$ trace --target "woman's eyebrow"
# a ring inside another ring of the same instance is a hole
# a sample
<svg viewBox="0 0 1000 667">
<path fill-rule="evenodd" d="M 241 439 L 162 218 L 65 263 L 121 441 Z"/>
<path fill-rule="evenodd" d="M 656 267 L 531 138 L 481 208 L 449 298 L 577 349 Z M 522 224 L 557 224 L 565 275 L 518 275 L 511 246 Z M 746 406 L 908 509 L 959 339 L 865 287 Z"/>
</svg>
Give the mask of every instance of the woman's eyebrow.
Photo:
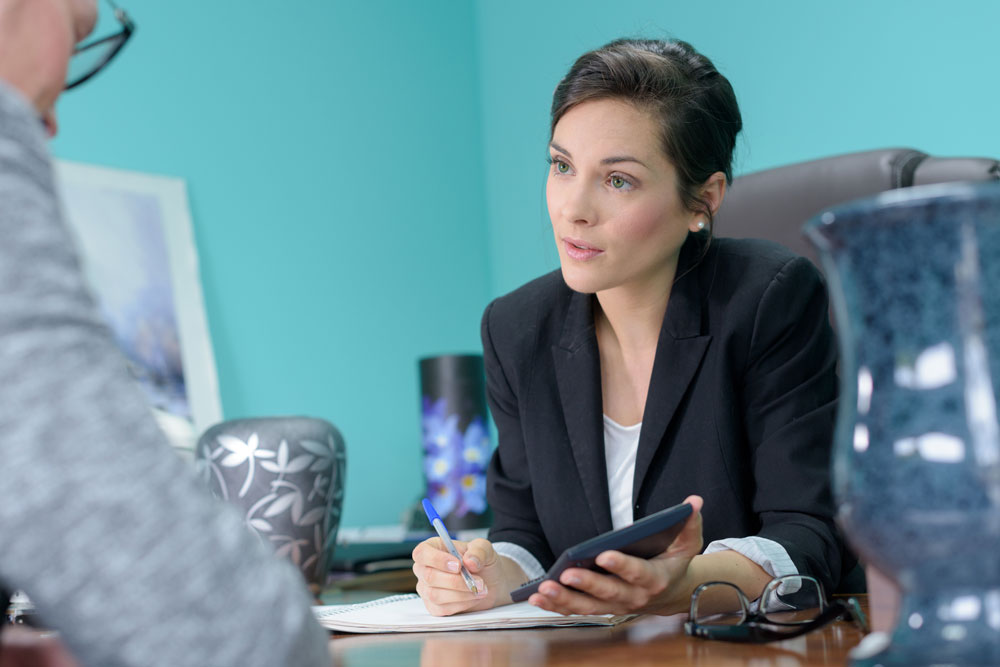
<svg viewBox="0 0 1000 667">
<path fill-rule="evenodd" d="M 557 152 L 563 153 L 568 157 L 573 158 L 570 152 L 554 142 L 550 142 L 549 146 Z"/>
<path fill-rule="evenodd" d="M 650 168 L 643 162 L 637 158 L 629 155 L 620 155 L 618 156 L 611 156 L 601 160 L 601 164 L 604 165 L 614 164 L 624 162 L 634 162 L 648 169 Z M 561 153 L 572 159 L 572 154 L 567 150 L 554 142 L 550 142 L 549 146 L 557 152 Z"/>
<path fill-rule="evenodd" d="M 602 159 L 600 163 L 605 165 L 612 164 L 624 162 L 634 162 L 648 169 L 650 168 L 643 162 L 637 158 L 626 155 L 620 156 L 613 156 Z"/>
</svg>

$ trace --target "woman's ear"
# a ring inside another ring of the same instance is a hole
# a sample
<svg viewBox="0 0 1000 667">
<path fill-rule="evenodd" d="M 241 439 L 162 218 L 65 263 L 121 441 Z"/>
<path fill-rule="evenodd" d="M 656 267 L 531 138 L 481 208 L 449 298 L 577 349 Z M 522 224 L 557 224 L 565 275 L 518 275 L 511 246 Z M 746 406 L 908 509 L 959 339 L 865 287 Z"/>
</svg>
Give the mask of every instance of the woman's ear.
<svg viewBox="0 0 1000 667">
<path fill-rule="evenodd" d="M 710 219 L 717 213 L 726 193 L 727 182 L 724 172 L 716 172 L 707 178 L 698 190 L 698 202 L 706 204 L 712 216 L 707 216 L 704 212 L 694 215 L 690 227 L 690 232 L 698 232 L 710 225 Z"/>
<path fill-rule="evenodd" d="M 713 216 L 717 214 L 725 196 L 727 188 L 727 181 L 724 172 L 715 172 L 703 183 L 700 189 L 700 199 L 708 205 Z"/>
</svg>

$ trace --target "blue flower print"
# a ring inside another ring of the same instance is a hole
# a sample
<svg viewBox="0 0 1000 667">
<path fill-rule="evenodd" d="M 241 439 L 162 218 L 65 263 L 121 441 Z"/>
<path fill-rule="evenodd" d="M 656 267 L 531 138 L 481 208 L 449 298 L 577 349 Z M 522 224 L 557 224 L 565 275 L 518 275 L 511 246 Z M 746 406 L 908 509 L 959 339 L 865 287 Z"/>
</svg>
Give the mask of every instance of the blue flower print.
<svg viewBox="0 0 1000 667">
<path fill-rule="evenodd" d="M 425 453 L 424 464 L 424 470 L 426 477 L 429 481 L 442 483 L 455 473 L 456 467 L 455 452 L 447 449 L 441 452 L 429 452 Z"/>
<path fill-rule="evenodd" d="M 429 489 L 430 501 L 440 516 L 446 516 L 452 513 L 459 499 L 459 494 L 450 485 L 444 484 L 432 484 Z"/>
<path fill-rule="evenodd" d="M 489 458 L 491 443 L 483 416 L 474 416 L 462 433 L 459 429 L 459 414 L 448 414 L 446 398 L 435 400 L 423 397 L 423 415 L 424 471 L 431 500 L 440 515 L 462 517 L 470 512 L 481 513 L 486 510 L 485 472 Z"/>
<path fill-rule="evenodd" d="M 483 513 L 486 509 L 486 483 L 485 474 L 481 473 L 464 474 L 460 479 L 460 483 L 462 504 L 465 510 L 462 515 L 469 511 L 477 513 Z"/>
<path fill-rule="evenodd" d="M 461 435 L 458 430 L 458 415 L 447 415 L 446 410 L 446 402 L 443 398 L 433 403 L 425 396 L 423 415 L 424 445 L 427 450 L 457 449 L 461 442 Z"/>
<path fill-rule="evenodd" d="M 485 470 L 488 461 L 491 443 L 483 421 L 478 415 L 470 423 L 463 437 L 463 444 L 462 459 L 466 470 Z"/>
</svg>

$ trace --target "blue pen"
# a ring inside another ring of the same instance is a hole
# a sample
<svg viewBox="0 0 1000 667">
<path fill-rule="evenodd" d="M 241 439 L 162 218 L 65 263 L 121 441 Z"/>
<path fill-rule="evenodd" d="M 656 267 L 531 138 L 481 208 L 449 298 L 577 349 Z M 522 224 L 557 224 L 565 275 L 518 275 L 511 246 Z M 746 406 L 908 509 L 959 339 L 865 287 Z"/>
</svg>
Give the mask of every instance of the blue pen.
<svg viewBox="0 0 1000 667">
<path fill-rule="evenodd" d="M 429 500 L 426 497 L 422 502 L 423 507 L 430 522 L 436 531 L 446 548 L 458 561 L 460 568 L 460 572 L 467 586 L 471 592 L 478 595 L 478 589 L 473 578 L 464 565 L 462 558 L 455 547 L 441 519 Z"/>
</svg>

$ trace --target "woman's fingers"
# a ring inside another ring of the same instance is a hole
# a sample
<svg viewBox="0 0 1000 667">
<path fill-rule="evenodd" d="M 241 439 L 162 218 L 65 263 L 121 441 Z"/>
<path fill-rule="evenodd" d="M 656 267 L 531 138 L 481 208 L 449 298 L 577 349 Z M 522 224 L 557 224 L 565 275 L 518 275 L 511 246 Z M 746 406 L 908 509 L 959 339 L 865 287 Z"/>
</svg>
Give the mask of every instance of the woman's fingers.
<svg viewBox="0 0 1000 667">
<path fill-rule="evenodd" d="M 435 537 L 422 542 L 415 547 L 412 553 L 414 562 L 413 571 L 417 578 L 417 591 L 429 612 L 434 615 L 449 615 L 468 610 L 481 603 L 488 594 L 488 588 L 482 576 L 474 575 L 473 579 L 479 593 L 472 593 L 460 573 L 460 561 L 447 551 L 439 538 Z M 455 542 L 456 549 L 462 554 L 467 553 L 468 545 L 463 542 Z M 479 553 L 486 554 L 487 550 L 478 544 Z M 488 551 L 493 552 L 490 544 Z"/>
<path fill-rule="evenodd" d="M 487 540 L 480 537 L 469 542 L 466 549 L 463 554 L 463 559 L 466 566 L 470 572 L 475 573 L 480 572 L 485 568 L 490 567 L 497 564 L 498 556 L 495 551 L 492 544 Z"/>
<path fill-rule="evenodd" d="M 628 607 L 617 601 L 600 599 L 586 592 L 575 591 L 551 581 L 545 581 L 539 587 L 538 592 L 533 594 L 529 599 L 529 603 L 546 610 L 564 614 L 587 614 L 628 613 Z"/>
<path fill-rule="evenodd" d="M 464 578 L 460 575 L 461 563 L 451 553 L 445 550 L 440 538 L 435 537 L 424 541 L 414 548 L 412 555 L 414 561 L 413 570 L 419 581 L 425 582 L 432 588 L 442 588 L 460 591 L 470 592 Z M 476 540 L 485 542 L 486 548 L 478 544 L 476 553 L 483 554 L 484 559 L 488 554 L 494 554 L 492 547 L 486 540 Z M 479 590 L 485 590 L 486 586 L 482 577 L 472 576 Z M 456 549 L 461 553 L 468 551 L 469 546 L 463 542 L 455 542 Z"/>
<path fill-rule="evenodd" d="M 470 591 L 461 578 L 445 580 L 443 585 L 435 585 L 431 582 L 441 583 L 440 574 L 435 574 L 436 571 L 430 571 L 429 576 L 418 577 L 416 590 L 428 611 L 433 615 L 449 615 L 469 610 L 480 605 L 489 593 L 481 579 L 477 581 L 478 593 L 474 594 Z M 452 578 L 456 575 L 444 575 Z"/>
<path fill-rule="evenodd" d="M 655 595 L 659 594 L 665 587 L 665 577 L 648 561 L 623 555 L 617 552 L 605 552 L 603 562 L 614 563 L 614 567 L 606 567 L 612 575 L 598 573 L 590 570 L 571 568 L 561 574 L 559 582 L 563 584 L 604 602 L 619 603 L 633 609 L 645 607 Z"/>
<path fill-rule="evenodd" d="M 479 582 L 476 582 L 480 592 L 474 595 L 461 581 L 461 588 L 455 588 L 448 586 L 436 586 L 426 580 L 418 580 L 418 592 L 423 597 L 432 601 L 436 604 L 444 604 L 460 602 L 473 603 L 484 597 L 487 593 L 486 587 Z"/>
<path fill-rule="evenodd" d="M 616 551 L 601 552 L 595 561 L 599 566 L 610 572 L 628 584 L 648 588 L 658 588 L 662 590 L 662 575 L 651 561 L 626 555 Z"/>
<path fill-rule="evenodd" d="M 418 579 L 432 588 L 446 589 L 470 593 L 469 589 L 462 576 L 427 567 L 414 564 L 414 573 Z M 486 585 L 482 578 L 474 575 L 473 579 L 479 591 L 486 591 Z"/>
<path fill-rule="evenodd" d="M 543 581 L 537 592 L 528 599 L 530 603 L 547 610 L 565 614 L 579 614 L 632 613 L 676 607 L 676 597 L 680 596 L 692 558 L 701 552 L 703 543 L 701 511 L 704 500 L 699 496 L 691 495 L 684 500 L 692 506 L 693 511 L 675 540 L 662 554 L 648 560 L 613 551 L 602 552 L 596 559 L 596 564 L 608 572 L 602 573 L 580 568 L 569 568 L 560 575 L 559 582 Z"/>
<path fill-rule="evenodd" d="M 412 556 L 415 564 L 419 564 L 443 571 L 456 573 L 460 571 L 460 561 L 447 551 L 438 537 L 433 537 L 421 542 L 413 549 Z M 464 542 L 455 542 L 456 549 L 461 553 L 467 548 Z"/>
<path fill-rule="evenodd" d="M 665 553 L 665 557 L 681 556 L 690 558 L 701 552 L 703 545 L 702 522 L 701 511 L 704 501 L 700 496 L 692 495 L 686 498 L 684 502 L 691 504 L 693 511 L 686 521 L 683 529 Z"/>
</svg>

